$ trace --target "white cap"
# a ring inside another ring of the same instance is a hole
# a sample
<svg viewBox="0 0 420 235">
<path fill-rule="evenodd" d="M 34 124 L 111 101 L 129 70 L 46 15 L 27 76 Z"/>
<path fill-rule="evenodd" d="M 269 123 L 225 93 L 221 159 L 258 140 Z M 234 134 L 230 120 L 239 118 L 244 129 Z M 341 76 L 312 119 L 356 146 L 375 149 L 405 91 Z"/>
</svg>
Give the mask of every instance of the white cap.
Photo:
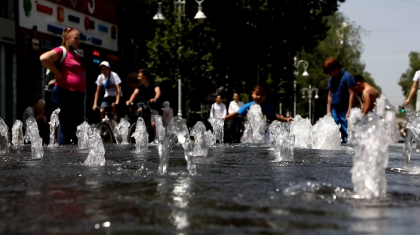
<svg viewBox="0 0 420 235">
<path fill-rule="evenodd" d="M 99 67 L 104 66 L 110 68 L 109 62 L 105 61 L 104 61 L 100 63 Z"/>
</svg>

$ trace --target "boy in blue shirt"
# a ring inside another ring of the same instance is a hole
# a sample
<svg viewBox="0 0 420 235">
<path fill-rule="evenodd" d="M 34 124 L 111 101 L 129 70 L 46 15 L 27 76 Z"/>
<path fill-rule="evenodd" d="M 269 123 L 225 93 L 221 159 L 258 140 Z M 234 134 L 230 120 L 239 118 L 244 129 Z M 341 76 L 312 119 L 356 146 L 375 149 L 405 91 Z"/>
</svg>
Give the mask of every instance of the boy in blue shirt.
<svg viewBox="0 0 420 235">
<path fill-rule="evenodd" d="M 340 129 L 342 141 L 342 143 L 347 143 L 347 122 L 346 118 L 349 116 L 351 108 L 355 107 L 355 103 L 357 96 L 356 83 L 352 75 L 343 69 L 341 65 L 337 59 L 333 58 L 327 58 L 323 65 L 323 69 L 324 73 L 331 76 L 329 80 L 328 87 L 329 91 L 327 109 L 328 115 L 332 116 L 336 123 L 341 125 Z"/>
<path fill-rule="evenodd" d="M 231 113 L 224 118 L 223 117 L 223 121 L 229 120 L 234 118 L 240 115 L 245 117 L 251 105 L 255 103 L 261 106 L 262 112 L 270 123 L 275 120 L 277 120 L 283 122 L 289 122 L 289 123 L 293 121 L 292 117 L 287 118 L 275 113 L 273 106 L 272 106 L 268 104 L 264 103 L 266 97 L 264 89 L 260 86 L 258 85 L 253 88 L 252 96 L 254 101 L 243 105 L 238 111 Z"/>
</svg>

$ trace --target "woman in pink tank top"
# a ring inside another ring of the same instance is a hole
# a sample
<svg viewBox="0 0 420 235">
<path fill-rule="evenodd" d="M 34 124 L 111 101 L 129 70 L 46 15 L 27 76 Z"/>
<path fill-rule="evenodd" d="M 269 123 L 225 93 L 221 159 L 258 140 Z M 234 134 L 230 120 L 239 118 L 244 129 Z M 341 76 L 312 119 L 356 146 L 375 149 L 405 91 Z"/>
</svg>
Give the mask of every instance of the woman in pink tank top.
<svg viewBox="0 0 420 235">
<path fill-rule="evenodd" d="M 53 73 L 56 82 L 55 86 L 52 90 L 52 100 L 56 108 L 60 107 L 59 120 L 60 122 L 58 134 L 58 144 L 69 144 L 77 142 L 76 133 L 77 126 L 83 122 L 84 114 L 84 99 L 86 87 L 85 68 L 75 50 L 79 47 L 80 42 L 79 31 L 72 28 L 65 28 L 62 34 L 62 45 L 66 50 L 66 56 L 60 65 L 60 62 L 63 55 L 63 50 L 61 47 L 57 47 L 41 55 L 40 59 L 41 63 Z"/>
</svg>

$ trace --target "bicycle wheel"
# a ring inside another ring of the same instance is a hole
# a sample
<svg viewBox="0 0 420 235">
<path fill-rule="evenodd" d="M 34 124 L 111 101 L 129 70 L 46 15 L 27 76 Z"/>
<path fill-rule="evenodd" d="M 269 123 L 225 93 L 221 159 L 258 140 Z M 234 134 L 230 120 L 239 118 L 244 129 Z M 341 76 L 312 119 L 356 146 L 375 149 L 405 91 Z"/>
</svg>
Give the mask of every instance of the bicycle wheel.
<svg viewBox="0 0 420 235">
<path fill-rule="evenodd" d="M 100 123 L 96 125 L 96 128 L 100 131 L 100 135 L 102 139 L 103 143 L 113 143 L 114 141 L 113 133 L 109 127 L 110 126 L 106 123 Z"/>
<path fill-rule="evenodd" d="M 134 132 L 135 132 L 136 128 L 136 123 L 134 123 L 130 125 L 128 135 L 129 133 L 129 135 L 128 139 L 129 143 L 136 143 L 135 139 L 133 138 L 135 137 L 131 137 Z"/>
</svg>

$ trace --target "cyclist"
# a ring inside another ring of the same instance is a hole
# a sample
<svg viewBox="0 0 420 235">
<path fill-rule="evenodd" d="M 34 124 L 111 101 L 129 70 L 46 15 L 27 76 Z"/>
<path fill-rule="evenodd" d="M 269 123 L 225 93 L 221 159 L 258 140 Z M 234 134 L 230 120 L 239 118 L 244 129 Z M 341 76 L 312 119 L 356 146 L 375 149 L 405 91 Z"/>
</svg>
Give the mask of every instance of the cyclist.
<svg viewBox="0 0 420 235">
<path fill-rule="evenodd" d="M 100 93 L 101 87 L 104 87 L 105 91 L 104 97 L 101 104 L 100 109 L 100 116 L 102 120 L 105 118 L 105 108 L 108 106 L 112 106 L 113 113 L 116 114 L 117 112 L 117 119 L 119 119 L 119 112 L 118 105 L 122 95 L 121 87 L 120 86 L 121 80 L 117 73 L 111 71 L 109 63 L 106 61 L 102 61 L 99 66 L 101 69 L 101 73 L 98 77 L 96 81 L 97 87 L 95 95 L 94 102 L 92 109 L 95 111 L 97 107 L 98 98 Z"/>
<path fill-rule="evenodd" d="M 155 121 L 155 115 L 159 115 L 158 109 L 159 107 L 157 102 L 161 94 L 159 84 L 155 83 L 151 78 L 150 73 L 148 69 L 140 69 L 138 73 L 137 78 L 140 82 L 138 86 L 131 95 L 130 99 L 126 101 L 127 105 L 134 102 L 137 97 L 138 102 L 147 103 L 150 105 L 151 119 L 151 125 L 153 129 L 153 135 L 154 137 L 156 132 Z"/>
</svg>

